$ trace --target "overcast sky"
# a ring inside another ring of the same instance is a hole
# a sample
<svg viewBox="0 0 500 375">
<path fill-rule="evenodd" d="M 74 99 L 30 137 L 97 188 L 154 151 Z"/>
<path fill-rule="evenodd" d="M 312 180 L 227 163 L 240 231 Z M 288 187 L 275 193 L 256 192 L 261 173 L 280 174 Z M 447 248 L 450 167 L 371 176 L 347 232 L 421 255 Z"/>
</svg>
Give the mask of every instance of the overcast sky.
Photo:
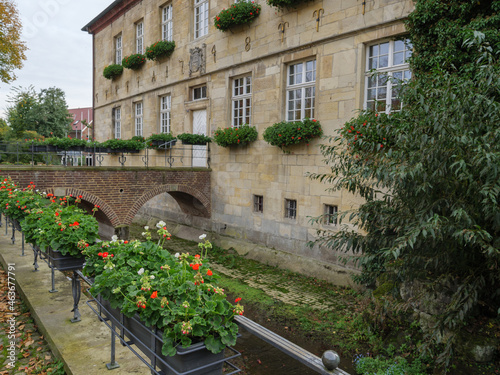
<svg viewBox="0 0 500 375">
<path fill-rule="evenodd" d="M 80 31 L 83 27 L 111 4 L 114 0 L 16 0 L 23 27 L 22 39 L 26 42 L 28 49 L 23 69 L 15 71 L 17 79 L 9 85 L 0 82 L 0 118 L 5 118 L 5 110 L 8 105 L 7 98 L 13 87 L 26 87 L 33 85 L 37 92 L 44 88 L 55 87 L 62 89 L 65 93 L 66 100 L 69 108 L 92 107 L 92 36 L 86 32 Z"/>
</svg>

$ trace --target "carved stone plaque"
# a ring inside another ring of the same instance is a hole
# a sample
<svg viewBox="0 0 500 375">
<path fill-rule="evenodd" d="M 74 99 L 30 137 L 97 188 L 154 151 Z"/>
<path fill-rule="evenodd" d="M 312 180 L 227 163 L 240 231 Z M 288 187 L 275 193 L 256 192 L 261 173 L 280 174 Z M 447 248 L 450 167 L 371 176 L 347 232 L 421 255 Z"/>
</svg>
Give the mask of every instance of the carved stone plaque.
<svg viewBox="0 0 500 375">
<path fill-rule="evenodd" d="M 193 49 L 190 49 L 189 73 L 190 78 L 193 73 L 200 72 L 200 75 L 205 74 L 206 60 L 206 44 L 202 44 L 201 48 L 197 47 Z"/>
</svg>

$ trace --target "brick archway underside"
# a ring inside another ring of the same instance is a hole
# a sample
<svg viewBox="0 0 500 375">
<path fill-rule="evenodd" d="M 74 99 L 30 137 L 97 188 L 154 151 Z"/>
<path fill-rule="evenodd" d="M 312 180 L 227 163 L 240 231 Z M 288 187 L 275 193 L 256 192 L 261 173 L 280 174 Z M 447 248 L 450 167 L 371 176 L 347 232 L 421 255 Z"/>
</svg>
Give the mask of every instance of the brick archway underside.
<svg viewBox="0 0 500 375">
<path fill-rule="evenodd" d="M 4 177 L 10 177 L 22 188 L 33 182 L 37 189 L 60 196 L 65 195 L 82 196 L 83 201 L 100 206 L 100 211 L 106 216 L 113 227 L 130 225 L 139 209 L 152 198 L 163 193 L 169 193 L 174 198 L 185 213 L 195 216 L 211 217 L 210 170 L 163 170 L 91 168 L 15 168 L 9 169 L 3 168 L 0 174 Z"/>
</svg>

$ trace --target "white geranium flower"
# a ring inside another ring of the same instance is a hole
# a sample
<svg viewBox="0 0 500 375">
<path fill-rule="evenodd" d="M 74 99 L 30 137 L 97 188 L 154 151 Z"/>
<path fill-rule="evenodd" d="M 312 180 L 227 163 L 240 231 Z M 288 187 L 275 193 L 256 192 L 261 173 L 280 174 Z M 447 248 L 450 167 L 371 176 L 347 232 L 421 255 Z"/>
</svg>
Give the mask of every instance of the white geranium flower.
<svg viewBox="0 0 500 375">
<path fill-rule="evenodd" d="M 144 228 L 146 231 L 149 230 L 149 226 L 145 226 Z"/>
<path fill-rule="evenodd" d="M 203 240 L 208 236 L 206 234 L 203 234 L 199 236 L 200 241 L 201 240 Z"/>
<path fill-rule="evenodd" d="M 155 279 L 155 277 L 156 276 L 152 275 L 151 274 L 150 279 Z"/>
<path fill-rule="evenodd" d="M 165 227 L 166 225 L 167 224 L 163 221 L 159 221 L 156 225 L 156 227 L 160 229 L 161 228 Z"/>
<path fill-rule="evenodd" d="M 138 272 L 139 275 L 142 275 L 144 272 L 144 268 L 141 268 Z"/>
<path fill-rule="evenodd" d="M 180 254 L 179 252 L 175 253 L 174 257 L 175 256 L 177 258 L 179 258 Z"/>
<path fill-rule="evenodd" d="M 146 232 L 141 232 L 143 233 L 140 235 L 145 236 L 148 234 Z"/>
<path fill-rule="evenodd" d="M 117 242 L 118 240 L 118 236 L 117 235 L 113 235 L 111 238 L 111 242 Z"/>
</svg>

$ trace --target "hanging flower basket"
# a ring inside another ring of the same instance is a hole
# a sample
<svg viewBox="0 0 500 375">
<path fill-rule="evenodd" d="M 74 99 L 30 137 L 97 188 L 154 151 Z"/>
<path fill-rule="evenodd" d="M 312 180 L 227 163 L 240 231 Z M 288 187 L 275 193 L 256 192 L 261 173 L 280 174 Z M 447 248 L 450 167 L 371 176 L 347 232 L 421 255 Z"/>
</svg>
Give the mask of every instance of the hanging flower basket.
<svg viewBox="0 0 500 375">
<path fill-rule="evenodd" d="M 136 70 L 140 69 L 145 62 L 146 61 L 146 57 L 142 54 L 132 54 L 134 55 L 126 56 L 122 61 L 122 66 L 129 69 Z"/>
<path fill-rule="evenodd" d="M 145 57 L 149 60 L 157 61 L 158 60 L 165 57 L 169 57 L 173 52 L 175 48 L 175 41 L 159 41 L 146 48 Z"/>
<path fill-rule="evenodd" d="M 276 7 L 279 9 L 288 8 L 294 8 L 305 2 L 312 1 L 310 0 L 267 0 L 268 5 Z"/>
<path fill-rule="evenodd" d="M 265 141 L 272 145 L 280 148 L 285 152 L 284 147 L 302 143 L 309 143 L 310 140 L 314 138 L 319 137 L 323 134 L 320 122 L 315 119 L 307 119 L 307 118 L 302 121 L 292 122 L 288 122 L 284 121 L 279 123 L 276 123 L 264 131 L 263 137 Z"/>
<path fill-rule="evenodd" d="M 107 66 L 106 66 L 103 71 L 103 76 L 107 79 L 113 79 L 121 75 L 123 71 L 123 66 L 118 64 L 111 64 Z"/>
<path fill-rule="evenodd" d="M 253 127 L 246 125 L 244 125 L 238 128 L 234 127 L 224 129 L 218 128 L 215 132 L 214 140 L 216 144 L 222 147 L 237 146 L 242 146 L 247 144 L 256 140 L 258 136 L 258 132 L 255 127 Z"/>
<path fill-rule="evenodd" d="M 214 24 L 217 29 L 224 32 L 235 26 L 251 23 L 255 18 L 259 16 L 261 10 L 261 6 L 253 2 L 240 1 L 230 6 L 228 9 L 222 10 L 214 19 Z"/>
</svg>

